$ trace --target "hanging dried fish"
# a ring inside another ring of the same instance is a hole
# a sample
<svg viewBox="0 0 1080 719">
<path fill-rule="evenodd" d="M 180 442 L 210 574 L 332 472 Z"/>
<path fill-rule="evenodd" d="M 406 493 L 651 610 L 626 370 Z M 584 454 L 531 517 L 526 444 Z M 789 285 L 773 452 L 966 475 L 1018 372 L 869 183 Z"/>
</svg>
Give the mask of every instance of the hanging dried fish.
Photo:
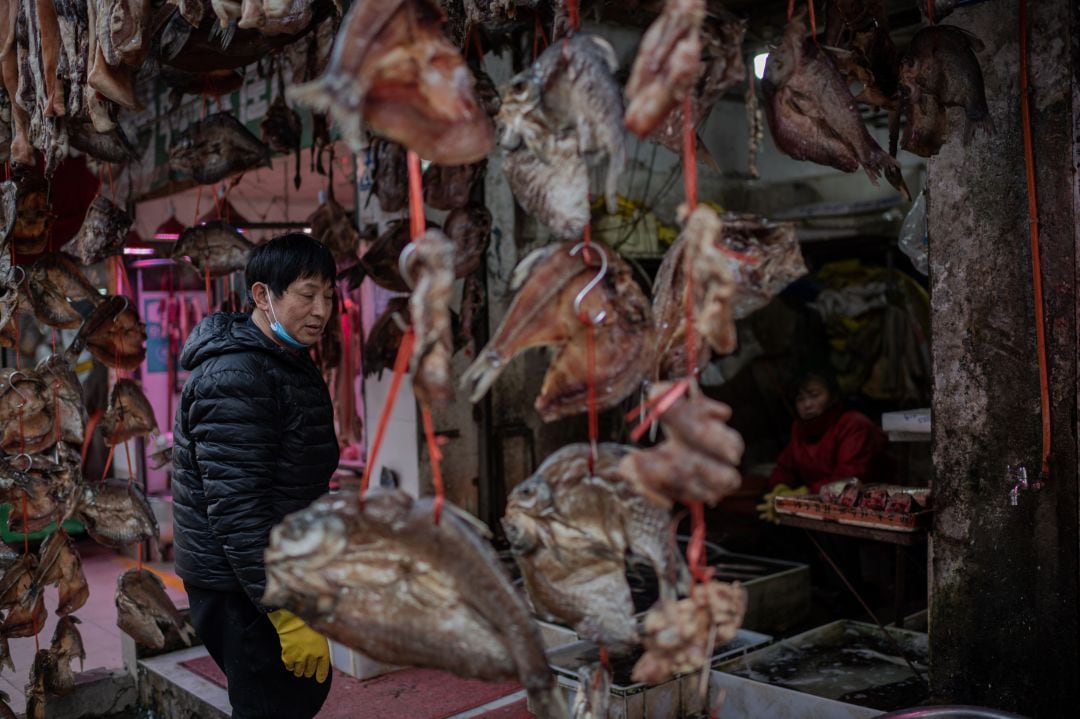
<svg viewBox="0 0 1080 719">
<path fill-rule="evenodd" d="M 279 92 L 260 124 L 261 139 L 272 152 L 282 154 L 294 154 L 296 162 L 294 186 L 298 190 L 301 184 L 300 161 L 302 126 L 300 115 L 286 104 L 282 72 L 279 68 L 278 77 Z"/>
<path fill-rule="evenodd" d="M 379 202 L 380 208 L 387 213 L 399 212 L 407 207 L 408 197 L 406 149 L 400 144 L 379 138 L 373 138 L 370 153 L 373 165 L 372 176 L 372 190 Z"/>
<path fill-rule="evenodd" d="M 4 368 L 0 370 L 0 449 L 10 454 L 26 453 L 31 454 L 43 451 L 55 442 L 54 422 L 51 411 L 51 395 L 45 382 L 33 371 Z"/>
<path fill-rule="evenodd" d="M 361 237 L 345 208 L 336 201 L 331 190 L 325 199 L 307 220 L 312 231 L 311 236 L 329 248 L 337 263 L 350 262 L 356 259 Z"/>
<path fill-rule="evenodd" d="M 72 367 L 61 354 L 53 354 L 40 362 L 36 369 L 38 376 L 47 384 L 48 396 L 52 413 L 58 420 L 60 431 L 59 440 L 77 446 L 83 442 L 87 418 L 87 412 L 81 385 Z"/>
<path fill-rule="evenodd" d="M 99 193 L 93 200 L 88 208 L 81 227 L 74 237 L 61 250 L 75 256 L 85 265 L 90 265 L 101 261 L 110 256 L 121 254 L 124 244 L 133 223 L 133 218 L 124 210 Z"/>
<path fill-rule="evenodd" d="M 71 538 L 62 528 L 58 528 L 47 537 L 40 547 L 40 559 L 35 581 L 38 586 L 57 585 L 59 594 L 58 605 L 56 611 L 57 615 L 64 617 L 80 609 L 85 603 L 89 595 L 89 588 L 81 563 L 81 558 Z"/>
<path fill-rule="evenodd" d="M 107 445 L 112 446 L 123 443 L 134 437 L 144 437 L 159 431 L 152 406 L 136 382 L 126 378 L 120 378 L 114 385 L 110 394 L 108 407 L 101 421 L 101 428 Z"/>
<path fill-rule="evenodd" d="M 173 249 L 172 259 L 186 262 L 202 275 L 208 271 L 211 277 L 222 277 L 245 268 L 253 246 L 248 240 L 233 227 L 218 219 L 204 224 L 185 229 Z"/>
<path fill-rule="evenodd" d="M 155 573 L 147 569 L 134 568 L 127 571 L 118 578 L 115 599 L 117 610 L 117 626 L 141 645 L 155 649 L 164 649 L 167 634 L 178 636 L 186 645 L 191 645 L 196 635 L 193 627 L 181 614 L 169 597 L 161 580 Z"/>
<path fill-rule="evenodd" d="M 400 143 L 435 162 L 450 165 L 473 163 L 488 155 L 494 141 L 491 122 L 477 101 L 473 80 L 457 48 L 449 42 L 441 30 L 442 10 L 430 0 L 389 0 L 385 2 L 354 2 L 342 24 L 328 69 L 321 79 L 290 90 L 290 98 L 317 111 L 331 111 L 343 137 L 355 153 L 361 151 L 365 144 L 360 121 L 377 134 Z"/>
<path fill-rule="evenodd" d="M 589 249 L 576 253 L 572 242 L 549 246 L 531 253 L 516 268 L 510 289 L 518 291 L 495 335 L 464 374 L 461 383 L 475 403 L 485 394 L 511 359 L 527 349 L 544 345 L 556 348 L 535 406 L 545 422 L 587 411 L 589 374 L 585 319 L 594 319 L 594 365 L 592 375 L 596 392 L 596 405 L 601 411 L 615 406 L 639 386 L 651 368 L 654 340 L 651 308 L 627 265 L 617 253 L 595 241 Z"/>
<path fill-rule="evenodd" d="M 469 202 L 474 185 L 483 180 L 486 164 L 486 160 L 468 165 L 450 166 L 431 164 L 424 173 L 422 182 L 425 205 L 438 210 L 452 210 L 463 206 Z"/>
<path fill-rule="evenodd" d="M 49 326 L 64 329 L 78 328 L 83 323 L 83 315 L 73 307 L 71 303 L 86 302 L 92 307 L 101 303 L 101 297 L 97 290 L 85 277 L 75 262 L 67 254 L 55 253 L 41 256 L 30 268 L 27 274 L 26 295 L 35 316 L 39 321 Z"/>
<path fill-rule="evenodd" d="M 122 296 L 111 296 L 99 305 L 83 324 L 71 345 L 65 353 L 66 357 L 73 359 L 85 348 L 100 362 L 115 369 L 132 370 L 138 367 L 146 357 L 146 327 L 127 298 Z"/>
<path fill-rule="evenodd" d="M 94 540 L 107 547 L 118 548 L 152 539 L 156 541 L 159 535 L 158 523 L 142 491 L 138 486 L 125 481 L 110 480 L 100 484 L 83 486 L 76 511 L 78 517 L 86 527 L 87 531 Z"/>
<path fill-rule="evenodd" d="M 21 255 L 33 255 L 41 253 L 47 245 L 50 227 L 54 218 L 49 195 L 49 184 L 41 173 L 28 167 L 16 169 L 13 179 L 17 188 L 16 222 L 10 237 L 16 251 Z"/>
<path fill-rule="evenodd" d="M 271 166 L 271 150 L 230 113 L 220 112 L 192 124 L 174 138 L 169 151 L 169 162 L 172 169 L 189 174 L 199 184 L 212 184 L 234 174 L 256 168 Z"/>
</svg>

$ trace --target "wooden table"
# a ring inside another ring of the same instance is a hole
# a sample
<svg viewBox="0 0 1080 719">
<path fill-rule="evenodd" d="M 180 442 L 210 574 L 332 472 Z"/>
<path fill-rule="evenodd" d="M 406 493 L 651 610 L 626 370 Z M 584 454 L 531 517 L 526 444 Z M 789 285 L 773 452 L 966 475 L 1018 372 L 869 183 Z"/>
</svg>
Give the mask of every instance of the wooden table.
<svg viewBox="0 0 1080 719">
<path fill-rule="evenodd" d="M 910 532 L 894 531 L 844 524 L 833 521 L 820 520 L 784 514 L 777 514 L 780 525 L 804 529 L 808 531 L 820 532 L 895 545 L 896 550 L 895 586 L 894 597 L 894 623 L 898 628 L 903 626 L 902 606 L 906 587 L 906 559 L 905 548 L 923 544 L 927 539 L 926 529 Z M 860 602 L 865 603 L 849 585 L 852 592 Z"/>
</svg>

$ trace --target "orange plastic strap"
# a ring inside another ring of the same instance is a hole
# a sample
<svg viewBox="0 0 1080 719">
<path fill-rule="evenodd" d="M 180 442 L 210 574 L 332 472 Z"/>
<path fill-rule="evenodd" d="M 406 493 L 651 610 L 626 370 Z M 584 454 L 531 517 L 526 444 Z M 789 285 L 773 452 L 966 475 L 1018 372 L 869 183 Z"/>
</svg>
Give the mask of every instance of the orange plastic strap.
<svg viewBox="0 0 1080 719">
<path fill-rule="evenodd" d="M 207 307 L 207 312 L 211 312 L 213 309 L 212 296 L 211 281 L 208 258 L 204 258 L 204 278 Z"/>
<path fill-rule="evenodd" d="M 411 356 L 415 338 L 415 331 L 410 327 L 405 333 L 402 338 L 395 361 L 392 380 L 386 402 L 383 407 L 369 455 L 366 462 L 359 493 L 361 502 L 369 486 L 371 472 L 374 467 L 400 386 Z"/>
<path fill-rule="evenodd" d="M 672 407 L 675 403 L 688 389 L 690 381 L 688 378 L 677 381 L 665 394 L 644 404 L 645 408 L 651 408 L 647 415 L 631 433 L 630 437 L 633 442 L 638 441 L 653 423 Z M 631 420 L 640 411 L 641 405 L 627 414 L 626 419 Z"/>
<path fill-rule="evenodd" d="M 85 430 L 81 453 L 81 463 L 85 465 L 94 430 L 104 413 L 104 409 L 98 408 L 89 418 Z"/>
<path fill-rule="evenodd" d="M 1020 54 L 1021 106 L 1028 201 L 1030 244 L 1032 267 L 1037 348 L 1040 383 L 1040 397 L 1042 421 L 1042 461 L 1040 482 L 1048 475 L 1050 468 L 1050 457 L 1052 449 L 1052 433 L 1047 351 L 1045 330 L 1044 301 L 1041 273 L 1041 256 L 1039 240 L 1039 222 L 1030 102 L 1031 91 L 1028 71 L 1027 0 L 1019 0 L 1019 40 Z"/>
<path fill-rule="evenodd" d="M 426 222 L 424 212 L 421 168 L 419 154 L 409 149 L 407 157 L 409 194 L 410 236 L 413 240 L 423 234 L 426 229 Z"/>
<path fill-rule="evenodd" d="M 433 424 L 429 407 L 424 405 L 421 410 L 423 426 L 428 450 L 431 459 L 432 477 L 435 495 L 434 502 L 434 523 L 438 524 L 441 517 L 441 512 L 445 497 L 445 488 L 441 468 L 442 454 L 433 430 Z"/>
<path fill-rule="evenodd" d="M 691 512 L 692 531 L 690 543 L 687 550 L 687 561 L 696 582 L 704 583 L 710 580 L 714 573 L 714 569 L 706 567 L 705 546 L 705 540 L 706 528 L 704 516 L 704 505 L 700 502 L 691 502 L 689 505 Z"/>
</svg>

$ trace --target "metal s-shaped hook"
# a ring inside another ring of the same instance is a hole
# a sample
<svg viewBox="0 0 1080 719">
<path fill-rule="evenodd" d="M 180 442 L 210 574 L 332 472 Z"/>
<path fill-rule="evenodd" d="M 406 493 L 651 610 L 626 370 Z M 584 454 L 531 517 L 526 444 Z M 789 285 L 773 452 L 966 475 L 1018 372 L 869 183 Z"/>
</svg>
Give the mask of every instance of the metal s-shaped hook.
<svg viewBox="0 0 1080 719">
<path fill-rule="evenodd" d="M 574 246 L 570 251 L 571 256 L 575 256 L 582 250 L 586 248 L 599 252 L 601 260 L 601 266 L 598 273 L 582 289 L 574 299 L 573 306 L 575 313 L 583 322 L 598 325 L 602 323 L 606 316 L 606 310 L 601 310 L 595 317 L 584 319 L 582 312 L 582 304 L 587 295 L 602 282 L 607 273 L 608 267 L 608 259 L 605 251 L 599 246 L 582 242 Z M 584 256 L 586 263 L 588 262 L 588 257 Z"/>
<path fill-rule="evenodd" d="M 403 280 L 411 290 L 415 289 L 414 284 L 407 269 L 407 263 L 410 257 L 417 249 L 414 242 L 409 242 L 403 249 L 399 257 L 398 264 L 399 272 Z"/>
<path fill-rule="evenodd" d="M 17 408 L 20 409 L 26 405 L 30 400 L 17 386 L 15 381 L 18 376 L 24 379 L 28 378 L 26 374 L 21 371 L 17 371 L 9 375 L 8 382 L 11 390 L 18 394 L 22 401 Z"/>
<path fill-rule="evenodd" d="M 120 295 L 119 297 L 123 300 L 124 304 L 123 308 L 115 314 L 112 320 L 114 323 L 118 321 L 119 316 L 125 312 L 130 307 L 130 303 L 126 295 Z"/>
<path fill-rule="evenodd" d="M 31 456 L 27 453 L 23 452 L 15 455 L 12 459 L 12 465 L 14 468 L 14 461 L 24 457 L 26 461 L 26 465 L 25 469 L 19 471 L 28 472 L 33 466 L 33 460 Z"/>
</svg>

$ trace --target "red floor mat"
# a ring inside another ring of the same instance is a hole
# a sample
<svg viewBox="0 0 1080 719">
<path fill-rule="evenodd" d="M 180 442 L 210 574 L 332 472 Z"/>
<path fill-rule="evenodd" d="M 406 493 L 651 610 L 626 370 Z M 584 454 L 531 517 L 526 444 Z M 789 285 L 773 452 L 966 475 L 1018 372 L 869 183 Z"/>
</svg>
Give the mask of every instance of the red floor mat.
<svg viewBox="0 0 1080 719">
<path fill-rule="evenodd" d="M 462 679 L 446 673 L 427 669 L 404 669 L 362 681 L 335 670 L 330 696 L 317 719 L 355 719 L 358 707 L 363 707 L 364 715 L 381 719 L 442 719 L 482 705 L 519 690 L 521 686 L 516 683 L 492 683 Z M 190 671 L 222 687 L 226 686 L 225 676 L 210 657 L 203 657 L 180 664 Z M 519 713 L 505 712 L 519 704 L 496 711 L 504 713 L 485 714 L 483 719 L 515 719 L 532 717 L 525 711 L 523 701 Z"/>
</svg>

